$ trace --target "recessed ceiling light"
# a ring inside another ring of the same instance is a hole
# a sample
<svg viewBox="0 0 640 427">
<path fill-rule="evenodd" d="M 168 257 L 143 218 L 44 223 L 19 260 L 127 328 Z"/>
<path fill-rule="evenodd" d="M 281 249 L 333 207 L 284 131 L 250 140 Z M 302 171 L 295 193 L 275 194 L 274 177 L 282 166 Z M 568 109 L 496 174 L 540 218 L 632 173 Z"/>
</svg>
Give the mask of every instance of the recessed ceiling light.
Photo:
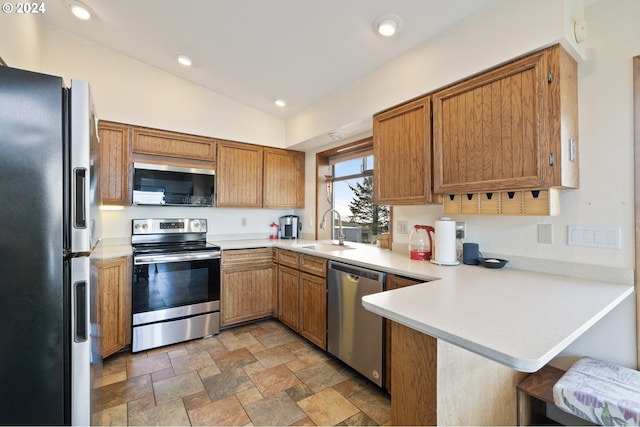
<svg viewBox="0 0 640 427">
<path fill-rule="evenodd" d="M 400 31 L 402 22 L 398 16 L 390 14 L 386 14 L 379 17 L 374 21 L 374 31 L 378 34 L 387 37 L 393 36 L 395 34 Z"/>
<path fill-rule="evenodd" d="M 286 102 L 285 100 L 280 98 L 275 98 L 274 101 L 275 105 L 279 107 L 284 107 L 286 106 Z"/>
<path fill-rule="evenodd" d="M 73 15 L 82 20 L 89 20 L 92 15 L 91 11 L 89 7 L 80 2 L 73 0 L 68 0 L 66 3 Z"/>
<path fill-rule="evenodd" d="M 184 66 L 189 67 L 193 64 L 192 60 L 190 57 L 183 54 L 179 54 L 177 57 L 178 62 Z"/>
</svg>

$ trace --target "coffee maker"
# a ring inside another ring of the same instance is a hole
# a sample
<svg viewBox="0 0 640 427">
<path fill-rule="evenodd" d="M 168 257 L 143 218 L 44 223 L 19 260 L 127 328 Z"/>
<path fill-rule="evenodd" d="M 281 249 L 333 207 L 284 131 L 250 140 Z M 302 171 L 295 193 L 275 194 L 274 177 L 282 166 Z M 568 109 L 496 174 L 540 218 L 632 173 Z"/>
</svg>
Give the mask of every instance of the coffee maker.
<svg viewBox="0 0 640 427">
<path fill-rule="evenodd" d="M 296 239 L 301 237 L 302 224 L 299 217 L 295 215 L 286 215 L 281 217 L 280 218 L 280 231 L 282 239 Z"/>
</svg>

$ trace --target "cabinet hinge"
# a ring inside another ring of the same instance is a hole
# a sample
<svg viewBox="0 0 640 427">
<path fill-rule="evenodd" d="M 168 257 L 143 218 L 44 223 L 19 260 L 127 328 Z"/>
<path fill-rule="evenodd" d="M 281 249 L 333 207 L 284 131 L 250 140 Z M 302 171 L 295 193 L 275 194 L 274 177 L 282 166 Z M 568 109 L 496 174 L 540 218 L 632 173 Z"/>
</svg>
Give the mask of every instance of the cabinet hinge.
<svg viewBox="0 0 640 427">
<path fill-rule="evenodd" d="M 549 84 L 551 84 L 553 81 L 553 73 L 550 69 L 548 72 L 547 79 Z"/>
<path fill-rule="evenodd" d="M 550 166 L 554 166 L 555 162 L 554 154 L 552 153 L 550 153 L 549 156 L 549 164 Z"/>
</svg>

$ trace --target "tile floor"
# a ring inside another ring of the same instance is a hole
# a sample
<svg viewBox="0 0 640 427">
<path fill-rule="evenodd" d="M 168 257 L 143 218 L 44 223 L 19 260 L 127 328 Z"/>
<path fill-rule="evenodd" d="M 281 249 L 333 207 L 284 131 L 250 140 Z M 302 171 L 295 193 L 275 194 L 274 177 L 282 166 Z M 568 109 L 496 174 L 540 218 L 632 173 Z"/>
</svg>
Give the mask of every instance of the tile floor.
<svg viewBox="0 0 640 427">
<path fill-rule="evenodd" d="M 276 320 L 266 320 L 260 322 L 228 329 L 213 337 L 174 345 L 135 354 L 128 352 L 111 356 L 104 361 L 103 374 L 96 385 L 100 392 L 93 425 L 170 425 L 174 426 L 203 425 L 380 425 L 390 424 L 391 412 L 389 395 L 327 353 L 320 350 Z"/>
</svg>

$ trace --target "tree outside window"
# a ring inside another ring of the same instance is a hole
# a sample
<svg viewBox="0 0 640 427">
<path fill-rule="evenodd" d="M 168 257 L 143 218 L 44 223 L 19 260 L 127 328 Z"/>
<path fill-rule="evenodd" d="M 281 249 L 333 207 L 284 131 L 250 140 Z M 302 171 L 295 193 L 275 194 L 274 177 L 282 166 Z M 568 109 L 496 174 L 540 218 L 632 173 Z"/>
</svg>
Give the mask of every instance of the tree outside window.
<svg viewBox="0 0 640 427">
<path fill-rule="evenodd" d="M 388 232 L 389 222 L 389 207 L 373 205 L 373 155 L 363 157 L 345 161 L 334 164 L 333 171 L 333 208 L 340 213 L 343 223 L 343 231 L 346 236 L 345 240 L 350 241 L 375 244 L 380 234 Z M 334 217 L 333 238 L 337 240 L 338 228 L 337 221 Z"/>
</svg>

